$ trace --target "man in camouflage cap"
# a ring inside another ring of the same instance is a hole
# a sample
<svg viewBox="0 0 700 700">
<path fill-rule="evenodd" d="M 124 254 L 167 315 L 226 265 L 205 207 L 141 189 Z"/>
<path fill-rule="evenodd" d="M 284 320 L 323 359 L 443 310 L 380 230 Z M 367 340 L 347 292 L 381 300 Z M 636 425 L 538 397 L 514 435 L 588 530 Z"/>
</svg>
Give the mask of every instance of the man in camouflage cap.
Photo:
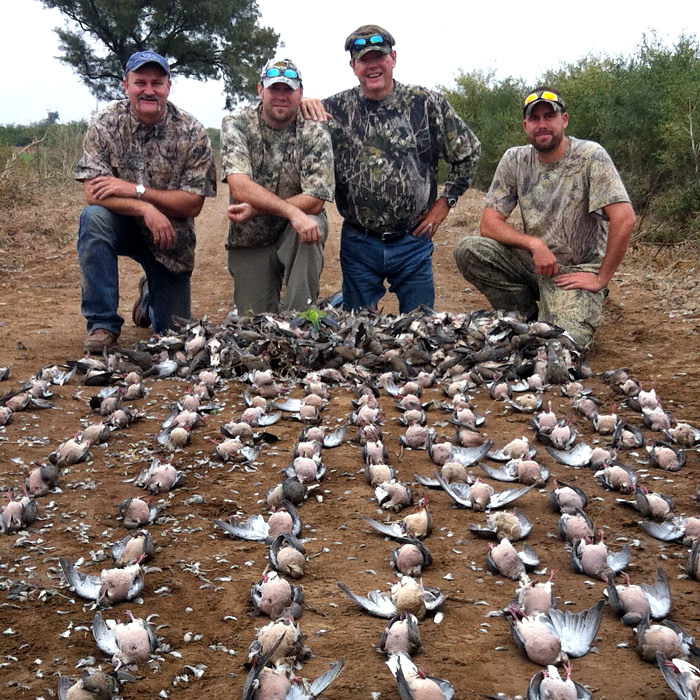
<svg viewBox="0 0 700 700">
<path fill-rule="evenodd" d="M 241 109 L 223 119 L 221 132 L 222 178 L 229 186 L 232 200 L 227 212 L 230 221 L 227 245 L 229 270 L 234 280 L 234 304 L 240 313 L 275 312 L 282 309 L 304 310 L 317 298 L 328 226 L 323 202 L 333 200 L 334 186 L 332 149 L 329 132 L 323 125 L 306 121 L 300 117 L 299 106 L 303 93 L 301 73 L 290 59 L 273 60 L 263 68 L 258 86 L 259 103 Z M 283 282 L 286 287 L 284 301 L 280 299 Z"/>
<path fill-rule="evenodd" d="M 607 152 L 597 143 L 565 136 L 568 116 L 562 97 L 549 87 L 539 87 L 526 97 L 523 107 L 523 127 L 531 145 L 508 149 L 499 163 L 486 199 L 480 226 L 481 237 L 467 236 L 457 244 L 454 253 L 459 272 L 486 296 L 494 308 L 519 311 L 526 319 L 537 319 L 563 327 L 583 348 L 590 347 L 594 333 L 602 319 L 602 307 L 607 285 L 624 256 L 635 221 L 635 216 L 623 183 Z M 516 206 L 520 206 L 524 233 L 515 229 L 506 220 Z"/>
<path fill-rule="evenodd" d="M 88 336 L 84 344 L 85 352 L 98 353 L 116 344 L 124 320 L 117 312 L 119 300 L 118 255 L 128 255 L 143 267 L 145 274 L 139 285 L 140 293 L 132 312 L 134 323 L 162 334 L 173 326 L 173 316 L 190 318 L 190 284 L 195 248 L 194 218 L 199 214 L 206 196 L 216 196 L 216 172 L 208 134 L 197 120 L 168 101 L 170 89 L 170 69 L 165 58 L 151 51 L 134 53 L 126 63 L 123 83 L 127 99 L 112 103 L 93 118 L 84 138 L 84 153 L 75 170 L 75 178 L 83 182 L 87 206 L 81 214 L 77 245 L 81 274 L 82 312 L 87 322 Z"/>
<path fill-rule="evenodd" d="M 350 63 L 360 85 L 319 102 L 310 101 L 302 107 L 307 116 L 317 119 L 327 119 L 333 143 L 335 161 L 337 206 L 343 218 L 340 255 L 343 304 L 346 309 L 375 308 L 385 293 L 385 279 L 398 298 L 400 313 L 408 312 L 422 305 L 432 307 L 435 298 L 432 267 L 433 237 L 451 209 L 470 185 L 472 172 L 480 153 L 480 143 L 442 95 L 421 87 L 401 84 L 393 79 L 396 57 L 394 36 L 378 25 L 363 25 L 346 37 L 345 48 L 350 54 Z M 437 169 L 440 158 L 449 162 L 450 170 L 441 194 L 437 197 Z"/>
</svg>

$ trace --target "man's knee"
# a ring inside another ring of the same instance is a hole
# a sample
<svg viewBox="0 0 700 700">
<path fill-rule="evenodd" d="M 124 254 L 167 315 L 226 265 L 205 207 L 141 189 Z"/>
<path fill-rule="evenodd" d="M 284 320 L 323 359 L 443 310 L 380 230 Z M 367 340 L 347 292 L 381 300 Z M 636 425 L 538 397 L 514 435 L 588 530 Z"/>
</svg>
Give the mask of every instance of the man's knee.
<svg viewBox="0 0 700 700">
<path fill-rule="evenodd" d="M 92 238 L 103 238 L 113 240 L 116 238 L 118 229 L 118 220 L 116 215 L 105 207 L 98 205 L 88 205 L 81 213 L 78 233 L 79 239 Z"/>
</svg>

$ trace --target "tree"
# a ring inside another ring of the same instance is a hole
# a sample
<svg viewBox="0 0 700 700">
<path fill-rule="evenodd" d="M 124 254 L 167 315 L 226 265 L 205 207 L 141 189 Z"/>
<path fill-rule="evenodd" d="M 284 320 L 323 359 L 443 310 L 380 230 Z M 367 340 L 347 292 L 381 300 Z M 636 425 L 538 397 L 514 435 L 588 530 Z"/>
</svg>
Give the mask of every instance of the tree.
<svg viewBox="0 0 700 700">
<path fill-rule="evenodd" d="M 261 65 L 273 55 L 279 37 L 272 29 L 258 26 L 259 10 L 255 0 L 41 0 L 46 7 L 59 9 L 69 20 L 64 28 L 56 28 L 63 54 L 58 60 L 71 66 L 98 99 L 115 99 L 123 97 L 122 83 L 124 66 L 131 53 L 142 50 L 154 50 L 168 59 L 174 75 L 204 80 L 222 78 L 225 85 L 226 107 L 230 108 L 241 96 L 254 95 Z"/>
</svg>

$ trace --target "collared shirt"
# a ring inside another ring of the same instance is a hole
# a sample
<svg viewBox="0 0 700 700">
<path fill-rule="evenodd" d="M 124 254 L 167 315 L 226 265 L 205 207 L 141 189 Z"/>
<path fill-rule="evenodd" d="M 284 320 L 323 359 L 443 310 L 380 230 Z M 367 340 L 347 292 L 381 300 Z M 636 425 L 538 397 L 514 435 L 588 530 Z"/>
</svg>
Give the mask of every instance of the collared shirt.
<svg viewBox="0 0 700 700">
<path fill-rule="evenodd" d="M 281 129 L 272 129 L 261 117 L 262 104 L 244 107 L 223 119 L 221 133 L 222 169 L 222 182 L 231 174 L 245 174 L 255 182 L 282 199 L 302 194 L 326 201 L 332 201 L 334 194 L 333 155 L 330 136 L 325 125 L 302 119 L 300 112 L 290 125 Z M 230 223 L 227 248 L 257 247 L 273 244 L 288 224 L 288 219 L 272 215 L 260 215 L 240 224 Z"/>
<path fill-rule="evenodd" d="M 613 203 L 630 201 L 623 183 L 610 157 L 603 147 L 591 141 L 568 137 L 568 146 L 563 156 L 555 164 L 544 164 L 539 161 L 537 151 L 530 145 L 510 148 L 504 154 L 497 168 L 485 201 L 485 206 L 498 212 L 507 218 L 519 203 L 525 233 L 543 240 L 561 265 L 579 265 L 589 263 L 600 263 L 605 253 L 607 242 L 607 218 L 603 208 Z"/>
<path fill-rule="evenodd" d="M 84 153 L 76 167 L 74 176 L 76 180 L 87 181 L 99 176 L 112 176 L 154 189 L 168 191 L 180 190 L 194 194 L 212 197 L 216 195 L 216 171 L 208 134 L 199 121 L 168 101 L 165 115 L 154 125 L 147 125 L 133 116 L 128 99 L 109 104 L 92 119 L 84 138 Z M 155 248 L 150 232 L 141 219 L 139 225 L 143 232 L 145 244 L 149 245 L 156 258 L 170 270 L 176 273 L 193 270 L 196 243 L 193 218 L 169 217 L 176 234 L 175 245 L 169 251 Z"/>
<path fill-rule="evenodd" d="M 322 100 L 324 107 L 333 117 L 329 124 L 334 149 L 336 182 L 336 202 L 341 215 L 361 227 L 380 232 L 410 229 L 425 215 L 436 199 L 438 161 L 442 158 L 450 164 L 450 171 L 442 193 L 443 197 L 458 198 L 471 184 L 472 173 L 480 154 L 479 141 L 464 122 L 460 119 L 444 97 L 422 87 L 407 85 L 394 81 L 392 93 L 382 100 L 372 100 L 365 97 L 359 86 Z"/>
</svg>

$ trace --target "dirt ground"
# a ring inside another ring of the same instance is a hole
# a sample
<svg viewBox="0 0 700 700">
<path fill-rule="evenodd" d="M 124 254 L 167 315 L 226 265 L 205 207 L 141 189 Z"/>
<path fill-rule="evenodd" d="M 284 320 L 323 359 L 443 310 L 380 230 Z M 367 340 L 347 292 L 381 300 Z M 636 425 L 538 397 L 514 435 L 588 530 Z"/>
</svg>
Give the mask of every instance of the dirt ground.
<svg viewBox="0 0 700 700">
<path fill-rule="evenodd" d="M 166 647 L 135 673 L 138 681 L 122 686 L 123 698 L 240 698 L 248 647 L 267 618 L 250 616 L 249 591 L 267 565 L 267 547 L 232 539 L 212 523 L 217 518 L 266 512 L 262 498 L 290 461 L 292 446 L 300 432 L 300 423 L 285 419 L 270 428 L 281 440 L 263 447 L 256 472 L 221 464 L 212 454 L 220 427 L 243 411 L 243 385 L 232 382 L 215 394 L 223 409 L 193 431 L 190 444 L 171 459 L 186 474 L 182 487 L 153 499 L 164 511 L 150 530 L 157 547 L 140 601 L 119 604 L 103 614 L 120 618 L 128 608 L 141 618 L 151 614 Z M 126 533 L 116 513 L 119 501 L 144 493 L 130 483 L 160 450 L 155 438 L 175 401 L 188 391 L 185 381 L 148 379 L 149 396 L 133 403 L 146 417 L 93 450 L 92 460 L 63 470 L 57 489 L 38 501 L 38 520 L 24 533 L 0 536 L 0 692 L 2 698 L 55 698 L 59 674 L 79 677 L 79 663 L 111 669 L 110 661 L 96 647 L 90 630 L 95 608 L 72 594 L 58 574 L 58 556 L 84 561 L 81 570 L 95 575 L 108 561 L 109 547 Z M 340 580 L 361 595 L 397 580 L 388 562 L 396 545 L 370 530 L 360 516 L 383 518 L 361 473 L 362 461 L 358 445 L 350 441 L 323 454 L 329 475 L 300 509 L 309 562 L 303 585 L 306 605 L 299 624 L 314 655 L 299 673 L 313 679 L 342 655 L 346 667 L 324 698 L 398 698 L 396 686 L 376 647 L 385 622 L 361 612 L 336 586 Z M 595 376 L 586 382 L 607 409 L 620 400 L 599 378 L 604 370 L 628 365 L 646 389 L 653 385 L 674 417 L 700 426 L 699 356 L 700 310 L 700 267 L 696 252 L 632 250 L 615 277 L 597 344 L 588 357 Z M 446 492 L 428 493 L 434 528 L 426 543 L 434 559 L 423 580 L 448 595 L 439 625 L 429 617 L 419 625 L 424 647 L 414 660 L 430 674 L 451 680 L 459 699 L 493 693 L 522 694 L 538 668 L 518 652 L 505 618 L 487 616 L 513 599 L 515 583 L 486 571 L 487 543 L 469 532 L 468 525 L 484 523 L 484 514 L 454 508 Z M 0 393 L 16 388 L 41 367 L 80 358 L 84 334 L 74 236 L 81 199 L 77 186 L 58 205 L 37 207 L 36 216 L 4 238 L 0 268 L 0 365 L 10 365 L 11 377 L 0 385 Z M 627 542 L 632 548 L 631 580 L 650 583 L 659 564 L 667 573 L 673 593 L 672 619 L 700 639 L 700 584 L 684 575 L 689 550 L 652 539 L 639 527 L 640 514 L 615 502 L 616 494 L 602 490 L 590 470 L 558 466 L 538 443 L 538 458 L 557 478 L 580 485 L 589 495 L 588 514 L 615 551 Z M 21 411 L 0 433 L 0 489 L 18 494 L 27 469 L 47 461 L 48 453 L 96 417 L 87 402 L 99 390 L 74 380 L 55 390 L 55 409 Z M 639 660 L 631 633 L 606 606 L 594 652 L 573 661 L 573 678 L 591 689 L 596 700 L 625 698 L 673 699 L 657 667 Z M 567 551 L 556 535 L 558 516 L 548 508 L 552 479 L 545 488 L 532 490 L 517 503 L 534 524 L 527 541 L 541 558 L 541 577 L 558 568 L 554 586 L 560 608 L 579 611 L 602 598 L 604 584 L 572 572 Z M 197 264 L 193 279 L 193 314 L 219 323 L 230 309 L 232 286 L 225 263 L 225 194 L 208 203 L 198 222 Z M 435 237 L 436 309 L 462 311 L 487 307 L 484 299 L 462 281 L 452 261 L 452 248 L 460 236 L 476 232 L 483 194 L 470 191 Z M 687 450 L 687 465 L 677 474 L 649 468 L 644 448 L 620 456 L 625 465 L 640 471 L 640 483 L 674 497 L 676 514 L 693 515 L 699 507 L 691 498 L 700 482 L 698 450 Z M 431 475 L 434 467 L 425 451 L 401 451 L 397 438 L 403 433 L 392 399 L 382 395 L 384 441 L 401 479 L 412 482 L 414 473 Z M 532 437 L 527 416 L 513 414 L 481 388 L 474 393 L 478 411 L 487 416 L 482 431 L 499 446 L 523 431 Z M 148 332 L 130 325 L 130 311 L 140 270 L 128 260 L 122 266 L 123 346 L 148 337 Z M 330 295 L 341 286 L 338 262 L 339 219 L 334 214 L 320 293 Z M 332 428 L 347 420 L 352 408 L 350 390 L 337 386 L 323 412 L 323 424 Z M 596 437 L 564 396 L 548 392 L 556 413 L 570 416 L 587 443 Z M 440 437 L 453 437 L 445 414 L 433 408 L 427 418 Z M 56 239 L 34 235 L 50 218 Z M 618 411 L 636 425 L 642 422 L 629 408 Z M 387 297 L 384 312 L 396 313 L 395 301 Z M 438 388 L 428 391 L 426 398 L 443 398 Z M 414 485 L 416 498 L 426 490 Z"/>
</svg>

